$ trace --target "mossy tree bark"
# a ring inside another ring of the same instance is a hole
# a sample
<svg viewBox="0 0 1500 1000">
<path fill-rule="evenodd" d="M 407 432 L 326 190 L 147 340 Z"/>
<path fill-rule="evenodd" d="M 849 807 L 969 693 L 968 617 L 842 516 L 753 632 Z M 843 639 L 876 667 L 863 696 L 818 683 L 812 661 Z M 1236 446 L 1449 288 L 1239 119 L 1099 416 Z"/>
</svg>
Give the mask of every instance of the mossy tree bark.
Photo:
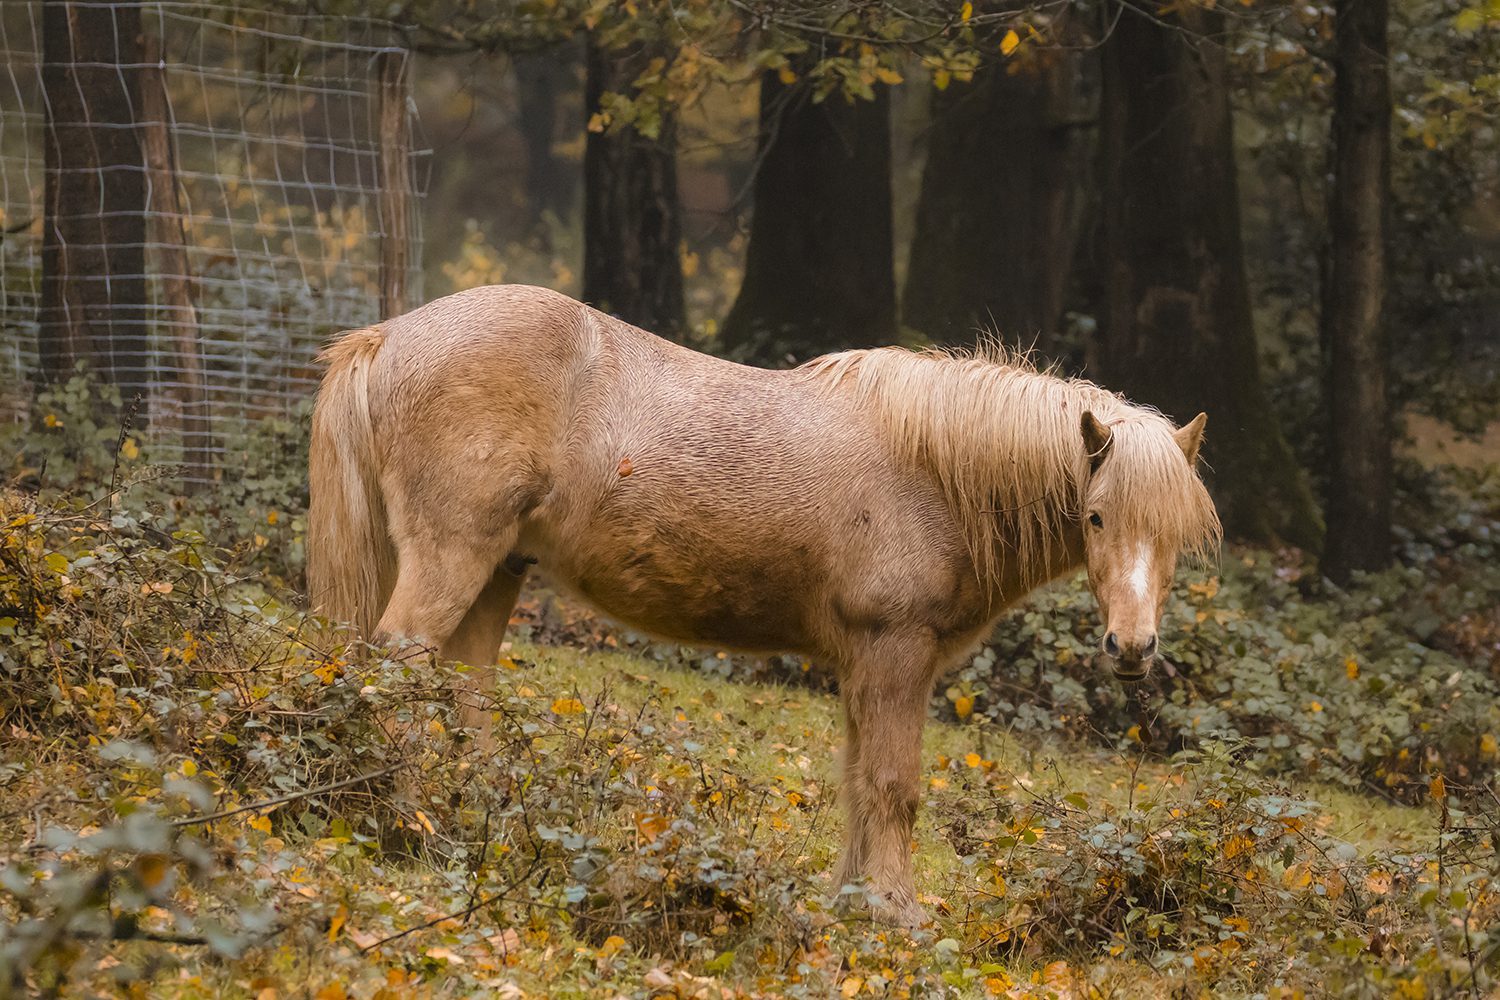
<svg viewBox="0 0 1500 1000">
<path fill-rule="evenodd" d="M 1183 421 L 1204 410 L 1209 416 L 1204 470 L 1229 534 L 1248 540 L 1318 547 L 1322 530 L 1308 487 L 1282 435 L 1261 378 L 1242 248 L 1222 14 L 1190 6 L 1160 16 L 1152 5 L 1125 9 L 1103 48 L 1102 135 L 1105 295 L 1100 363 L 1108 384 Z"/>
<path fill-rule="evenodd" d="M 1054 338 L 1065 308 L 1085 199 L 1083 190 L 1091 164 L 1094 114 L 1082 85 L 1085 59 L 1081 53 L 1059 52 L 1039 65 L 1016 69 L 1009 63 L 986 64 L 969 83 L 956 83 L 932 93 L 927 155 L 902 303 L 903 321 L 941 344 L 971 343 L 978 333 L 997 334 L 1006 342 L 1055 354 Z"/>
<path fill-rule="evenodd" d="M 1386 235 L 1389 209 L 1391 98 L 1387 53 L 1388 0 L 1335 0 L 1333 180 L 1330 202 L 1330 253 L 1323 295 L 1322 330 L 1330 421 L 1326 505 L 1328 530 L 1322 568 L 1329 577 L 1342 583 L 1355 571 L 1385 567 L 1391 556 L 1391 420 L 1386 386 L 1387 346 L 1382 314 L 1386 284 Z"/>
<path fill-rule="evenodd" d="M 52 382 L 68 377 L 80 361 L 89 371 L 117 386 L 126 402 L 145 394 L 151 382 L 145 249 L 147 241 L 147 167 L 134 113 L 140 105 L 139 69 L 143 42 L 140 9 L 132 5 L 106 6 L 47 0 L 42 9 L 43 84 L 48 112 L 44 136 L 45 200 L 39 345 L 42 377 Z"/>
<path fill-rule="evenodd" d="M 681 218 L 677 187 L 675 118 L 665 110 L 655 137 L 625 123 L 605 131 L 589 131 L 584 155 L 584 249 L 583 298 L 598 308 L 658 334 L 674 338 L 682 337 L 687 327 L 681 258 Z M 642 44 L 626 49 L 608 49 L 590 37 L 587 54 L 586 113 L 594 115 L 606 93 L 630 94 L 636 80 L 657 52 L 652 45 Z"/>
<path fill-rule="evenodd" d="M 732 356 L 763 360 L 802 359 L 836 349 L 892 343 L 896 335 L 896 303 L 893 259 L 889 96 L 885 86 L 876 85 L 874 99 L 850 102 L 837 92 L 818 102 L 805 78 L 786 84 L 770 71 L 761 80 L 758 164 L 753 186 L 753 214 L 742 287 L 722 329 L 722 344 Z"/>
</svg>

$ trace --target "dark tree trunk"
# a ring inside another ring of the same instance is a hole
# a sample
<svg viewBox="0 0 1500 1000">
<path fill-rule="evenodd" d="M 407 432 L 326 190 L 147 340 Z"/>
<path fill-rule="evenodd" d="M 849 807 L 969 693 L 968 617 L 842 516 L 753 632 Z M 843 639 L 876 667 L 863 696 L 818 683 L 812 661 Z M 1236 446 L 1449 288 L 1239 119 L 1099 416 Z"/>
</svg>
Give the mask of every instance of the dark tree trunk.
<svg viewBox="0 0 1500 1000">
<path fill-rule="evenodd" d="M 553 146 L 556 135 L 559 94 L 566 89 L 577 60 L 577 50 L 569 43 L 538 52 L 519 54 L 513 58 L 518 95 L 518 127 L 524 141 L 527 166 L 526 191 L 533 225 L 540 224 L 545 213 L 551 213 L 559 219 L 567 219 L 572 213 L 577 180 L 576 172 L 554 155 Z"/>
<path fill-rule="evenodd" d="M 753 217 L 742 286 L 723 328 L 722 343 L 733 355 L 750 358 L 808 357 L 831 350 L 893 342 L 896 332 L 895 284 L 893 271 L 889 94 L 877 84 L 875 100 L 850 103 L 836 93 L 817 103 L 804 81 L 785 85 L 774 72 L 764 74 L 761 82 L 758 168 L 753 185 Z"/>
<path fill-rule="evenodd" d="M 1100 363 L 1109 385 L 1184 421 L 1202 409 L 1209 414 L 1206 472 L 1228 532 L 1244 539 L 1318 546 L 1321 532 L 1310 494 L 1281 433 L 1262 383 L 1243 256 L 1221 15 L 1190 5 L 1158 22 L 1155 6 L 1125 10 L 1103 49 L 1104 277 L 1105 303 Z"/>
<path fill-rule="evenodd" d="M 1082 56 L 1066 52 L 1031 72 L 1010 73 L 1005 64 L 987 65 L 968 83 L 933 91 L 926 161 L 902 305 L 904 322 L 940 343 L 973 342 L 977 331 L 999 334 L 1007 343 L 1038 346 L 1046 354 L 1055 354 L 1054 336 L 1065 306 L 1084 202 L 1082 189 L 1091 163 L 1091 110 L 1083 86 Z"/>
<path fill-rule="evenodd" d="M 1391 97 L 1387 58 L 1388 0 L 1335 0 L 1335 74 L 1333 128 L 1333 183 L 1330 202 L 1330 257 L 1323 294 L 1322 333 L 1325 347 L 1330 428 L 1326 518 L 1328 526 L 1322 570 L 1335 581 L 1345 582 L 1353 571 L 1378 569 L 1389 563 L 1391 540 L 1391 432 L 1386 384 L 1387 346 L 1382 314 L 1386 282 L 1385 236 L 1389 206 Z"/>
<path fill-rule="evenodd" d="M 664 112 L 657 138 L 648 137 L 625 124 L 608 131 L 588 133 L 584 162 L 584 299 L 596 307 L 663 336 L 680 337 L 687 328 L 680 253 L 681 227 L 675 155 L 676 124 L 669 110 Z M 649 48 L 606 50 L 590 39 L 587 57 L 586 113 L 593 115 L 606 92 L 631 94 L 634 82 L 655 53 Z"/>
<path fill-rule="evenodd" d="M 148 322 L 144 251 L 146 241 L 146 165 L 132 110 L 138 108 L 142 34 L 139 8 L 131 5 L 105 7 L 48 0 L 43 5 L 43 83 L 48 110 L 45 134 L 45 219 L 42 260 L 42 300 L 39 321 L 39 352 L 43 377 L 51 382 L 68 376 L 79 361 L 86 362 L 91 372 L 117 385 L 127 401 L 145 392 L 149 382 Z"/>
</svg>

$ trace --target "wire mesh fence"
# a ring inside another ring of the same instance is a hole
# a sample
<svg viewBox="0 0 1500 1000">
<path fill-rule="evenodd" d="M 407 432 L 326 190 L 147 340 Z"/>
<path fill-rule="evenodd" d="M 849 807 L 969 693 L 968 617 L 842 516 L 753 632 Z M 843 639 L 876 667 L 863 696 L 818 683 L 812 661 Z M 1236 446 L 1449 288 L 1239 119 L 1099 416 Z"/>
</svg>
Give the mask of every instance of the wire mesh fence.
<svg viewBox="0 0 1500 1000">
<path fill-rule="evenodd" d="M 234 465 L 234 443 L 251 423 L 270 417 L 299 420 L 316 384 L 313 356 L 329 335 L 397 312 L 420 295 L 420 218 L 427 156 L 409 94 L 411 55 L 391 26 L 372 19 L 291 14 L 202 0 L 6 0 L 0 11 L 0 416 L 29 420 L 36 386 L 84 370 L 132 401 L 160 455 L 174 447 L 189 479 L 212 479 Z"/>
</svg>

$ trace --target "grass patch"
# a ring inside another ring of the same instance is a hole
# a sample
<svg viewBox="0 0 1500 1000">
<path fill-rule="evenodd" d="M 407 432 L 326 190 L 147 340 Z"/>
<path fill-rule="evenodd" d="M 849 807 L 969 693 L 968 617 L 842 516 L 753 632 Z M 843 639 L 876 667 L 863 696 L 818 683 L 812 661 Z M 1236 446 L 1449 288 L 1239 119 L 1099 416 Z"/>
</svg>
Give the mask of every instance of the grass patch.
<svg viewBox="0 0 1500 1000">
<path fill-rule="evenodd" d="M 1130 734 L 1077 741 L 1065 733 L 1011 733 L 983 712 L 941 712 L 926 733 L 917 842 L 919 891 L 933 922 L 913 936 L 869 923 L 855 893 L 829 883 L 839 841 L 837 699 L 808 687 L 730 682 L 663 656 L 514 643 L 493 696 L 497 748 L 483 753 L 456 723 L 449 687 L 458 668 L 362 647 L 299 614 L 253 577 L 254 546 L 223 550 L 170 523 L 81 501 L 52 506 L 11 494 L 0 505 L 0 673 L 6 679 L 0 724 L 0 913 L 0 992 L 54 995 L 129 991 L 159 997 L 468 995 L 529 996 L 938 996 L 1316 992 L 1352 996 L 1493 989 L 1496 971 L 1495 808 L 1434 781 L 1420 805 L 1399 805 L 1350 787 L 1273 773 L 1251 745 L 1206 741 L 1165 758 Z"/>
</svg>

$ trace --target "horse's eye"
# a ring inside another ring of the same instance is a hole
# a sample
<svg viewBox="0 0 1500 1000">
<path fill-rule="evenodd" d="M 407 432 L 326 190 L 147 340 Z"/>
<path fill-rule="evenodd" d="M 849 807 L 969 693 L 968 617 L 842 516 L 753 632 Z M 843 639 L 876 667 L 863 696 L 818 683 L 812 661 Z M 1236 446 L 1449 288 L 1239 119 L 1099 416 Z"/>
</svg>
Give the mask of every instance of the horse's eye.
<svg viewBox="0 0 1500 1000">
<path fill-rule="evenodd" d="M 1099 513 L 1095 512 L 1091 512 L 1088 517 L 1089 522 L 1094 528 L 1099 529 L 1103 527 L 1103 520 Z"/>
</svg>

